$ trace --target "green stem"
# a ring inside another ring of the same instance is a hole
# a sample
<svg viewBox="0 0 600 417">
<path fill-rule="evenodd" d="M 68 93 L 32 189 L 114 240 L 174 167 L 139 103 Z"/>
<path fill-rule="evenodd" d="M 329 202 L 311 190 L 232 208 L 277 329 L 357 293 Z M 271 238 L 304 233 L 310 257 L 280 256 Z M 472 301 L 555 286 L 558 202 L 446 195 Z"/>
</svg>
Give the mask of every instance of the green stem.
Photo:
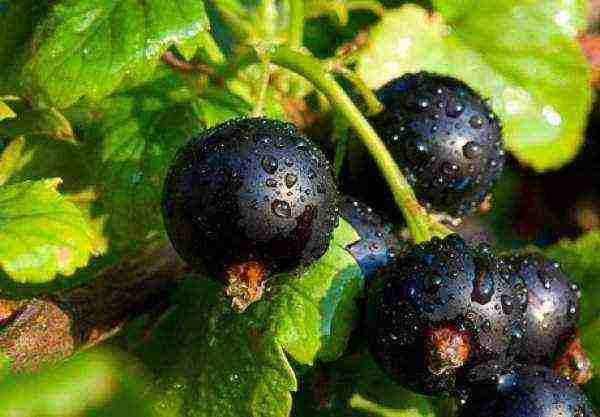
<svg viewBox="0 0 600 417">
<path fill-rule="evenodd" d="M 302 54 L 285 47 L 275 47 L 269 54 L 271 62 L 295 72 L 312 82 L 328 99 L 331 103 L 348 121 L 350 125 L 357 133 L 372 156 L 391 189 L 395 201 L 402 212 L 415 242 L 421 242 L 429 240 L 435 233 L 430 227 L 432 220 L 416 199 L 412 189 L 398 167 L 385 145 L 365 118 L 341 87 L 320 61 L 310 56 Z"/>
<path fill-rule="evenodd" d="M 288 43 L 290 48 L 294 50 L 300 50 L 303 44 L 304 32 L 304 0 L 290 0 L 290 13 L 289 34 L 289 38 Z"/>
<path fill-rule="evenodd" d="M 337 112 L 335 112 L 334 117 L 334 129 L 333 136 L 336 140 L 335 144 L 334 169 L 335 174 L 337 179 L 339 177 L 347 149 L 348 135 L 348 127 L 346 119 L 341 115 Z"/>
<path fill-rule="evenodd" d="M 258 97 L 257 97 L 254 109 L 253 108 L 252 116 L 255 117 L 263 116 L 265 102 L 271 74 L 270 64 L 269 61 L 264 61 L 263 68 L 260 81 Z"/>
<path fill-rule="evenodd" d="M 304 36 L 305 14 L 305 0 L 289 0 L 290 12 L 289 18 L 288 39 L 288 45 L 293 50 L 300 51 L 303 45 Z M 289 81 L 289 93 L 291 97 L 297 97 L 300 89 L 300 84 L 299 80 L 292 77 L 288 77 Z"/>
<path fill-rule="evenodd" d="M 342 75 L 349 80 L 360 93 L 365 101 L 365 103 L 367 106 L 367 116 L 371 116 L 379 113 L 384 110 L 384 107 L 373 92 L 358 75 L 346 67 L 340 66 L 333 68 L 334 71 Z"/>
<path fill-rule="evenodd" d="M 277 26 L 277 8 L 274 0 L 262 0 L 260 12 L 262 32 L 263 32 L 262 40 L 270 44 L 275 39 L 275 35 Z"/>
</svg>

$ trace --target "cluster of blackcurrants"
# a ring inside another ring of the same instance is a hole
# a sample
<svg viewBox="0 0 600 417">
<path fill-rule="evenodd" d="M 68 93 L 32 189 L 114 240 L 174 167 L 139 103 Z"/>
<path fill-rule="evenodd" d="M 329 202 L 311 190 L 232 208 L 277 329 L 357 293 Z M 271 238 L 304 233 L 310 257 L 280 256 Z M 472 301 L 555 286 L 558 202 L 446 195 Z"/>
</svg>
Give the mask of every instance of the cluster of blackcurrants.
<svg viewBox="0 0 600 417">
<path fill-rule="evenodd" d="M 262 118 L 229 120 L 190 140 L 177 154 L 165 181 L 162 207 L 167 232 L 177 253 L 195 269 L 223 280 L 234 308 L 241 312 L 262 296 L 267 278 L 279 273 L 301 270 L 325 255 L 340 215 L 358 231 L 362 239 L 348 247 L 367 279 L 364 325 L 371 353 L 382 370 L 394 381 L 420 394 L 458 397 L 461 416 L 592 417 L 595 413 L 578 387 L 591 377 L 590 363 L 580 344 L 577 333 L 580 291 L 561 271 L 559 265 L 534 252 L 497 255 L 489 245 L 467 242 L 456 234 L 417 245 L 399 240 L 393 225 L 362 202 L 350 197 L 340 197 L 329 162 L 322 152 L 289 123 Z M 370 120 L 415 189 L 418 200 L 432 211 L 459 217 L 473 212 L 484 200 L 505 163 L 500 123 L 485 101 L 462 81 L 429 73 L 417 73 L 397 78 L 376 92 L 385 109 Z M 376 169 L 363 167 L 362 177 L 370 182 L 366 184 L 349 174 L 341 181 L 345 190 L 386 211 L 393 203 Z"/>
</svg>

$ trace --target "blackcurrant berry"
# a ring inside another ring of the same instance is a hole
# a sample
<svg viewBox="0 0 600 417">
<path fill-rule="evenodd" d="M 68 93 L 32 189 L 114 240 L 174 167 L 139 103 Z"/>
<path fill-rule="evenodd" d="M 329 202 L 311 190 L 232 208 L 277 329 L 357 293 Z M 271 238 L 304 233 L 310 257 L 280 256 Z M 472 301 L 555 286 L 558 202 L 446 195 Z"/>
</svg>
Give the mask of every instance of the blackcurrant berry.
<svg viewBox="0 0 600 417">
<path fill-rule="evenodd" d="M 385 109 L 370 119 L 374 127 L 411 183 L 420 202 L 434 211 L 460 217 L 473 212 L 484 200 L 494 181 L 502 171 L 505 159 L 500 122 L 491 109 L 478 93 L 459 79 L 425 72 L 407 74 L 389 82 L 375 92 Z M 369 157 L 349 162 L 350 175 L 348 181 L 362 184 L 358 187 L 363 194 L 356 195 L 375 207 L 382 206 L 386 211 L 393 210 L 393 202 L 381 177 L 376 187 L 372 181 L 370 188 L 361 183 L 361 178 L 377 172 Z M 348 158 L 359 158 L 351 154 Z"/>
<path fill-rule="evenodd" d="M 366 322 L 370 349 L 379 365 L 389 376 L 400 384 L 419 393 L 430 395 L 452 394 L 458 385 L 457 380 L 466 369 L 487 361 L 505 358 L 518 353 L 524 330 L 523 314 L 527 301 L 521 290 L 511 285 L 504 263 L 495 256 L 487 244 L 476 247 L 469 246 L 457 235 L 451 235 L 444 239 L 434 238 L 429 242 L 417 245 L 404 253 L 378 276 L 369 292 Z"/>
<path fill-rule="evenodd" d="M 560 377 L 547 368 L 536 366 L 520 367 L 517 373 L 504 374 L 499 376 L 495 385 L 491 386 L 480 386 L 473 390 L 473 395 L 462 408 L 459 414 L 460 417 L 596 417 L 592 407 L 579 388 L 565 379 Z"/>
<path fill-rule="evenodd" d="M 574 336 L 578 322 L 580 306 L 579 302 L 580 292 L 577 286 L 569 280 L 557 263 L 545 257 L 539 253 L 523 253 L 510 256 L 506 259 L 512 270 L 512 277 L 516 285 L 527 287 L 529 301 L 525 316 L 527 323 L 526 331 L 523 340 L 523 349 L 518 356 L 519 362 L 548 366 L 552 365 L 560 348 Z"/>
<path fill-rule="evenodd" d="M 372 209 L 357 199 L 348 196 L 344 196 L 341 203 L 341 216 L 350 223 L 360 236 L 360 240 L 347 247 L 361 268 L 366 278 L 371 278 L 383 267 L 393 260 L 399 251 L 406 243 L 400 241 L 394 232 L 393 226 L 388 220 L 381 216 Z"/>
<path fill-rule="evenodd" d="M 290 123 L 262 118 L 232 120 L 217 126 L 192 139 L 178 151 L 166 178 L 162 202 L 164 223 L 172 244 L 181 257 L 194 268 L 224 280 L 237 308 L 243 310 L 248 303 L 261 296 L 265 275 L 289 271 L 311 264 L 327 251 L 334 227 L 338 224 L 338 194 L 329 163 L 320 151 Z"/>
</svg>

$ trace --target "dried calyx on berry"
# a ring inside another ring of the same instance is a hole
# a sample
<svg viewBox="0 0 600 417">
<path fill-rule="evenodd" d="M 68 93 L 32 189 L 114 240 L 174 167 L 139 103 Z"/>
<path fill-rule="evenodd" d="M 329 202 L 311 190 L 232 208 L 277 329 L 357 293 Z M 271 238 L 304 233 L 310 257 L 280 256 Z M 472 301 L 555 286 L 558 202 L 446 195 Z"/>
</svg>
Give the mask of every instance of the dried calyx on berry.
<svg viewBox="0 0 600 417">
<path fill-rule="evenodd" d="M 469 369 L 487 361 L 512 357 L 518 353 L 526 324 L 522 318 L 528 300 L 523 289 L 512 285 L 505 264 L 493 254 L 489 246 L 472 247 L 455 234 L 442 239 L 437 238 L 409 249 L 379 275 L 369 291 L 366 322 L 370 349 L 380 367 L 396 382 L 418 393 L 439 396 L 455 394 L 462 375 Z"/>
<path fill-rule="evenodd" d="M 181 257 L 195 269 L 219 278 L 228 285 L 227 292 L 233 299 L 233 305 L 239 312 L 261 297 L 267 276 L 307 266 L 321 257 L 328 248 L 333 230 L 338 224 L 338 194 L 330 165 L 321 152 L 290 123 L 262 118 L 231 120 L 215 127 L 192 139 L 179 150 L 169 170 L 164 187 L 162 204 L 164 222 L 172 244 Z"/>
</svg>

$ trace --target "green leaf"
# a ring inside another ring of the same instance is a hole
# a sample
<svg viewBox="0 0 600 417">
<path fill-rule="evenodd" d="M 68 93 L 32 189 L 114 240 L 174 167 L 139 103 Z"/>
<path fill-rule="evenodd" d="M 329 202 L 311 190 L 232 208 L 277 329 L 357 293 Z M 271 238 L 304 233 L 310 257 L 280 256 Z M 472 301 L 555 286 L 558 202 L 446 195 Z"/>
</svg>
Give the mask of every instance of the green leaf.
<svg viewBox="0 0 600 417">
<path fill-rule="evenodd" d="M 296 379 L 283 351 L 301 363 L 311 363 L 318 358 L 333 360 L 343 352 L 351 329 L 354 325 L 356 310 L 355 299 L 361 291 L 363 283 L 360 268 L 344 247 L 357 240 L 357 236 L 348 224 L 342 221 L 335 234 L 330 248 L 324 257 L 300 276 L 282 275 L 274 278 L 272 286 L 263 299 L 253 304 L 242 314 L 235 313 L 230 306 L 230 300 L 223 295 L 223 286 L 211 280 L 189 280 L 181 291 L 178 305 L 164 320 L 153 336 L 152 344 L 144 348 L 145 362 L 156 369 L 159 378 L 155 387 L 163 396 L 155 406 L 161 415 L 228 416 L 288 416 L 291 406 L 291 392 L 296 390 Z"/>
<path fill-rule="evenodd" d="M 12 118 L 0 121 L 0 135 L 11 137 L 23 135 L 46 135 L 58 139 L 74 142 L 74 134 L 71 126 L 69 122 L 59 111 L 54 108 L 43 108 L 39 109 L 28 109 L 24 112 L 20 112 L 16 118 Z"/>
<path fill-rule="evenodd" d="M 286 352 L 300 364 L 312 365 L 316 359 L 331 361 L 341 356 L 350 333 L 354 327 L 357 316 L 356 298 L 361 294 L 363 287 L 362 275 L 354 259 L 346 249 L 346 246 L 358 240 L 358 234 L 342 219 L 341 226 L 336 229 L 336 235 L 326 255 L 315 264 L 300 278 L 292 275 L 277 279 L 281 284 L 275 288 L 276 294 L 270 302 L 278 339 L 283 345 Z"/>
<path fill-rule="evenodd" d="M 2 100 L 0 100 L 0 122 L 8 118 L 12 118 L 16 116 L 15 112 Z"/>
<path fill-rule="evenodd" d="M 450 75 L 465 81 L 484 96 L 490 98 L 492 106 L 503 121 L 506 146 L 520 161 L 539 171 L 557 168 L 571 160 L 580 148 L 591 102 L 590 73 L 584 56 L 574 37 L 579 29 L 584 29 L 584 7 L 586 2 L 582 0 L 569 1 L 553 0 L 543 1 L 485 0 L 441 1 L 434 2 L 439 11 L 433 15 L 414 5 L 408 5 L 386 14 L 370 35 L 371 45 L 359 57 L 356 69 L 370 87 L 375 88 L 405 73 L 423 70 Z"/>
<path fill-rule="evenodd" d="M 39 26 L 34 35 L 32 51 L 23 71 L 23 81 L 33 99 L 60 108 L 67 107 L 83 96 L 97 100 L 116 90 L 125 79 L 130 85 L 148 80 L 152 74 L 162 54 L 172 45 L 180 45 L 185 49 L 198 41 L 198 35 L 209 28 L 203 2 L 195 0 L 170 1 L 166 0 L 66 0 L 54 5 L 46 20 Z"/>
<path fill-rule="evenodd" d="M 310 416 L 339 417 L 436 417 L 436 408 L 441 405 L 439 401 L 426 397 L 417 395 L 401 387 L 386 376 L 375 363 L 367 350 L 347 356 L 336 362 L 328 364 L 322 364 L 304 376 L 301 381 L 301 389 L 294 399 L 294 411 L 292 415 L 298 417 Z"/>
<path fill-rule="evenodd" d="M 23 63 L 25 62 L 26 56 L 31 40 L 32 33 L 38 23 L 47 14 L 50 7 L 50 1 L 28 0 L 22 0 L 18 1 L 8 1 L 4 6 L 0 14 L 0 69 L 0 91 L 4 92 L 17 92 L 17 80 Z"/>
<path fill-rule="evenodd" d="M 25 150 L 29 160 L 12 180 L 40 179 L 58 176 L 64 179 L 63 190 L 74 194 L 91 189 L 96 193 L 90 209 L 96 216 L 107 216 L 105 229 L 111 254 L 126 254 L 164 233 L 160 205 L 163 182 L 166 172 L 177 149 L 189 139 L 220 118 L 240 117 L 252 109 L 247 103 L 224 89 L 208 86 L 201 91 L 198 97 L 187 80 L 163 64 L 156 69 L 154 80 L 141 86 L 121 91 L 96 103 L 84 100 L 62 112 L 77 131 L 79 147 L 42 137 L 29 140 Z"/>
<path fill-rule="evenodd" d="M 546 255 L 560 263 L 570 278 L 578 284 L 582 293 L 581 301 L 581 319 L 580 326 L 582 344 L 592 362 L 595 376 L 586 386 L 586 391 L 596 407 L 600 406 L 600 286 L 599 278 L 600 274 L 600 260 L 598 256 L 600 249 L 600 231 L 592 231 L 574 241 L 564 240 L 546 250 Z"/>
<path fill-rule="evenodd" d="M 104 349 L 95 349 L 78 355 L 53 368 L 45 368 L 40 372 L 15 376 L 9 376 L 0 383 L 0 399 L 3 414 L 7 416 L 32 417 L 127 417 L 131 416 L 142 417 L 152 417 L 153 415 L 148 405 L 140 400 L 147 377 L 139 366 L 128 356 Z"/>
<path fill-rule="evenodd" d="M 0 156 L 0 185 L 2 185 L 9 180 L 15 171 L 19 169 L 19 165 L 23 162 L 22 155 L 23 148 L 25 144 L 25 139 L 21 136 L 10 141 Z"/>
<path fill-rule="evenodd" d="M 95 232 L 82 213 L 77 207 L 60 195 L 56 189 L 61 181 L 60 177 L 36 182 L 29 181 L 0 188 L 0 265 L 9 279 L 23 283 L 40 283 L 50 281 L 59 273 L 66 276 L 73 274 L 77 268 L 85 266 L 92 255 L 100 255 L 94 251 Z"/>
</svg>

